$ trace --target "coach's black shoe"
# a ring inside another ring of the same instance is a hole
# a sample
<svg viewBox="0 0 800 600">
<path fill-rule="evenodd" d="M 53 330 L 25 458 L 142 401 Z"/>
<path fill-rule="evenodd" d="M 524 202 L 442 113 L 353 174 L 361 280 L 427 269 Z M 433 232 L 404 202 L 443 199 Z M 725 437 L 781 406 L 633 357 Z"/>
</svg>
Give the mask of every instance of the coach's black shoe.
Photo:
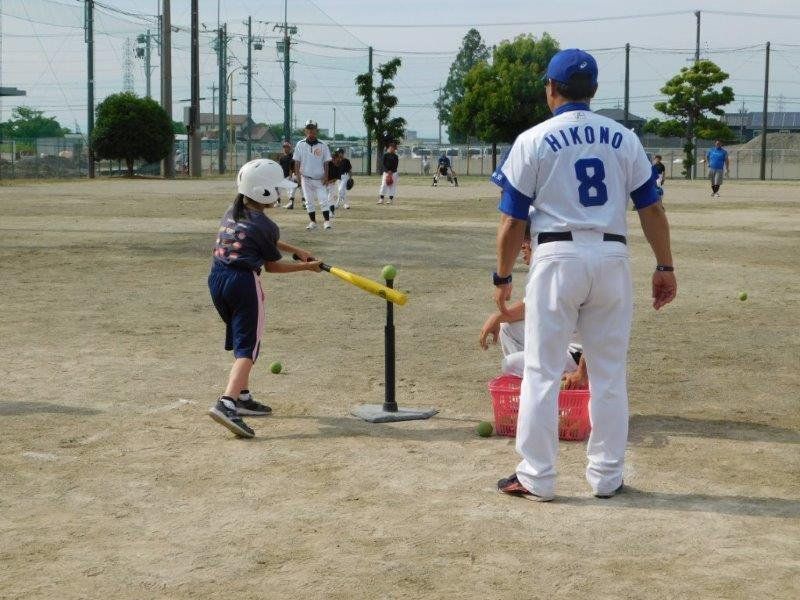
<svg viewBox="0 0 800 600">
<path fill-rule="evenodd" d="M 624 491 L 624 481 L 616 489 L 610 492 L 605 493 L 595 492 L 594 496 L 599 499 L 609 499 L 620 493 Z"/>
<path fill-rule="evenodd" d="M 272 413 L 272 409 L 268 406 L 260 403 L 251 398 L 245 399 L 238 399 L 234 401 L 236 408 L 238 414 L 248 416 L 266 416 Z"/>
<path fill-rule="evenodd" d="M 518 480 L 516 473 L 509 477 L 500 479 L 497 483 L 497 490 L 502 493 L 520 497 L 528 500 L 540 502 L 548 502 L 553 500 L 555 496 L 543 496 L 534 493 L 525 488 L 522 483 Z"/>
<path fill-rule="evenodd" d="M 244 422 L 238 413 L 233 400 L 226 398 L 220 398 L 216 403 L 209 411 L 209 416 L 214 420 L 228 429 L 239 437 L 248 438 L 253 438 L 255 434 L 253 430 L 248 426 Z"/>
</svg>

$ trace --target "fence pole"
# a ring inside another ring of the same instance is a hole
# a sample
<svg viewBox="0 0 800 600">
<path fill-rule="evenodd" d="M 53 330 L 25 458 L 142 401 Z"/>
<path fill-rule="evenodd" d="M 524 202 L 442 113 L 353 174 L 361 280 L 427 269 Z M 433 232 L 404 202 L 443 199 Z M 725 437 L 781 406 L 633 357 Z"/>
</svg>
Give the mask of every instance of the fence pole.
<svg viewBox="0 0 800 600">
<path fill-rule="evenodd" d="M 761 136 L 762 134 L 761 147 L 761 157 L 760 180 L 765 180 L 766 155 L 767 139 L 768 104 L 769 76 L 770 42 L 766 42 L 765 59 L 765 68 L 764 91 Z"/>
</svg>

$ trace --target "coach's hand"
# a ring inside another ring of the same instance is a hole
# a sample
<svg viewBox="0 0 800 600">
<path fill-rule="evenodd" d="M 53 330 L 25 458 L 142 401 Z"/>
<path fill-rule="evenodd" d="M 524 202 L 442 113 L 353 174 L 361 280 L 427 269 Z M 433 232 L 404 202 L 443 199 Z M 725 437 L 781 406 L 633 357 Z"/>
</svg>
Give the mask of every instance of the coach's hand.
<svg viewBox="0 0 800 600">
<path fill-rule="evenodd" d="M 494 300 L 498 308 L 502 314 L 508 314 L 508 310 L 506 302 L 510 300 L 512 292 L 512 283 L 500 285 L 495 286 L 494 295 Z"/>
<path fill-rule="evenodd" d="M 677 284 L 674 272 L 662 271 L 654 271 L 652 279 L 652 287 L 653 307 L 657 310 L 670 302 L 676 297 L 677 289 Z"/>
</svg>

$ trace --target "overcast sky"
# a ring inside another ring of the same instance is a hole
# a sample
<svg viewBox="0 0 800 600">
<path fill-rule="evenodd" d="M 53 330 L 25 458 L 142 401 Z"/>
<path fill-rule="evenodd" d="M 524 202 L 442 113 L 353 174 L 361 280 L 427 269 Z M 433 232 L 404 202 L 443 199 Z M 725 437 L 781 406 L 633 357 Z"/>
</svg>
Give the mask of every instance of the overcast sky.
<svg viewBox="0 0 800 600">
<path fill-rule="evenodd" d="M 728 72 L 737 100 L 728 110 L 762 110 L 765 41 L 772 41 L 770 110 L 800 111 L 800 3 L 796 0 L 726 1 L 652 3 L 629 0 L 563 0 L 547 3 L 524 0 L 466 0 L 438 2 L 409 0 L 382 3 L 362 0 L 292 0 L 288 10 L 289 24 L 298 23 L 292 78 L 296 83 L 294 114 L 297 124 L 314 117 L 322 126 L 333 130 L 334 108 L 338 133 L 359 134 L 364 132 L 353 77 L 367 69 L 367 47 L 373 45 L 375 65 L 399 55 L 404 61 L 396 81 L 400 104 L 397 113 L 408 120 L 408 128 L 430 138 L 439 132 L 433 104 L 466 31 L 474 25 L 489 46 L 523 33 L 539 36 L 546 30 L 564 47 L 579 47 L 594 51 L 601 73 L 595 108 L 622 106 L 626 42 L 631 44 L 631 112 L 646 117 L 656 116 L 653 106 L 664 83 L 692 58 L 696 32 L 694 10 L 701 10 L 701 52 Z M 86 130 L 86 46 L 84 42 L 82 0 L 2 0 L 2 84 L 27 90 L 27 97 L 2 99 L 2 120 L 8 119 L 12 108 L 20 104 L 38 108 L 72 129 Z M 219 17 L 233 35 L 246 33 L 245 19 L 254 17 L 254 34 L 264 37 L 264 50 L 254 52 L 253 116 L 256 121 L 283 122 L 283 75 L 275 45 L 274 23 L 283 20 L 283 0 L 200 0 L 200 21 L 213 31 Z M 98 8 L 96 15 L 96 101 L 123 89 L 126 41 L 150 28 L 155 31 L 154 18 L 160 4 L 155 0 L 102 0 L 102 4 L 134 13 L 120 16 Z M 189 0 L 172 0 L 172 21 L 185 30 L 173 34 L 173 117 L 181 120 L 189 95 Z M 201 91 L 203 112 L 211 112 L 212 85 L 217 84 L 217 65 L 210 32 L 201 36 Z M 244 77 L 241 69 L 234 73 L 234 113 L 246 113 Z M 246 60 L 246 43 L 237 35 L 229 44 L 232 69 Z M 132 58 L 134 89 L 141 96 L 146 92 L 143 61 Z M 159 99 L 159 68 L 152 73 L 152 96 Z M 158 66 L 158 53 L 153 48 L 153 66 Z"/>
</svg>

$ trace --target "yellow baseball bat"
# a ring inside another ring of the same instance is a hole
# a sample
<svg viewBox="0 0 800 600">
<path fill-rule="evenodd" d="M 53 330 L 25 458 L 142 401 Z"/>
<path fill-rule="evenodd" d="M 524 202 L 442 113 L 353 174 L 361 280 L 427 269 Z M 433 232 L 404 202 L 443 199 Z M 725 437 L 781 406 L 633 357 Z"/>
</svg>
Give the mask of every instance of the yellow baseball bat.
<svg viewBox="0 0 800 600">
<path fill-rule="evenodd" d="M 340 268 L 321 263 L 320 268 L 353 285 L 393 303 L 402 306 L 407 302 L 408 298 L 407 294 L 395 289 L 391 288 L 380 283 Z M 295 260 L 299 260 L 298 256 L 294 255 Z"/>
</svg>

